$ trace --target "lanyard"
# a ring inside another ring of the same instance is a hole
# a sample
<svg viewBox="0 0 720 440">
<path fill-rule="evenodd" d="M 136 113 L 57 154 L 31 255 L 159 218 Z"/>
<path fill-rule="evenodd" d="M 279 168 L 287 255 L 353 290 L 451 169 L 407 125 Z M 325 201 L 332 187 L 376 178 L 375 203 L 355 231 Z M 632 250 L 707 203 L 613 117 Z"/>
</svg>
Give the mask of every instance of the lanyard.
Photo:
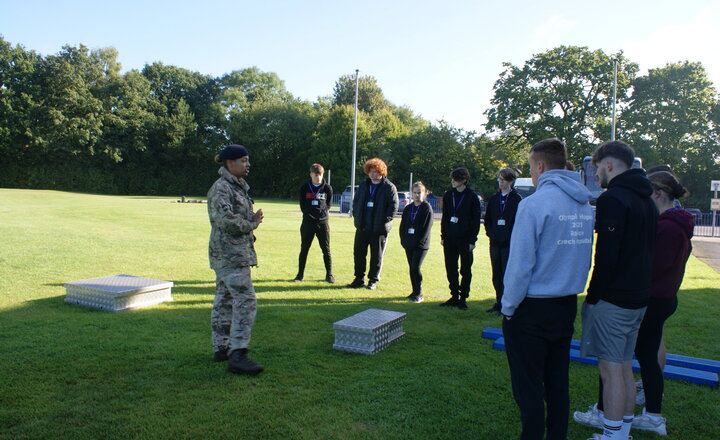
<svg viewBox="0 0 720 440">
<path fill-rule="evenodd" d="M 455 199 L 455 193 L 453 190 L 452 194 L 453 202 L 453 211 L 456 215 L 458 209 L 463 201 L 465 196 L 465 195 L 464 191 L 463 194 L 459 201 L 458 201 L 456 206 Z"/>
<path fill-rule="evenodd" d="M 500 194 L 500 217 L 503 217 L 504 212 L 505 208 L 509 195 L 509 193 L 505 195 L 504 196 L 501 192 Z"/>
<path fill-rule="evenodd" d="M 419 211 L 421 205 L 415 206 L 413 203 L 411 206 L 410 217 L 410 221 L 411 225 L 414 225 L 416 216 Z"/>
<path fill-rule="evenodd" d="M 319 185 L 317 189 L 317 191 L 313 191 L 313 185 L 311 185 L 308 181 L 307 185 L 313 195 L 313 198 L 316 198 L 316 195 L 320 190 L 322 186 L 322 184 Z"/>
<path fill-rule="evenodd" d="M 375 184 L 371 183 L 369 185 L 369 191 L 370 199 L 373 199 L 378 187 Z"/>
</svg>

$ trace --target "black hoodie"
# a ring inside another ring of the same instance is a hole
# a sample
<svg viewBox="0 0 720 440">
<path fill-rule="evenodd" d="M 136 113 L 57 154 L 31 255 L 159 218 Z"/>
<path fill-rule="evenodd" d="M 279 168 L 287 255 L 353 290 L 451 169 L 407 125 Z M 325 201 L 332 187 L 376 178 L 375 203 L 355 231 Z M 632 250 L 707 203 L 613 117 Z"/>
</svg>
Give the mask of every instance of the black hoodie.
<svg viewBox="0 0 720 440">
<path fill-rule="evenodd" d="M 586 301 L 591 304 L 595 304 L 601 299 L 623 308 L 634 309 L 646 306 L 648 301 L 658 218 L 658 211 L 650 196 L 654 190 L 642 169 L 630 169 L 615 177 L 609 182 L 607 190 L 598 198 L 596 206 L 596 225 L 597 239 L 594 266 Z"/>
<path fill-rule="evenodd" d="M 331 186 L 323 179 L 321 183 L 317 188 L 309 181 L 302 185 L 299 190 L 299 201 L 304 221 L 318 222 L 327 223 L 329 208 L 332 203 L 333 191 Z"/>
</svg>

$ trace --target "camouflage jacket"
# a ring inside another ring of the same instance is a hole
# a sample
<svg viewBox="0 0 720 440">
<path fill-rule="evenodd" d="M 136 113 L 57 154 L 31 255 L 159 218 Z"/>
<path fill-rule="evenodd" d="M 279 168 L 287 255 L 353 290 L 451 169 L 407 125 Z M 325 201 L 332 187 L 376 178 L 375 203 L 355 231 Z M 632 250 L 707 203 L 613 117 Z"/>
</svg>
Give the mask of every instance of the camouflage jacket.
<svg viewBox="0 0 720 440">
<path fill-rule="evenodd" d="M 243 179 L 233 176 L 225 167 L 221 167 L 219 171 L 220 177 L 210 189 L 207 195 L 207 203 L 209 218 L 211 225 L 211 233 L 209 243 L 209 257 L 211 269 L 223 269 L 257 265 L 257 259 L 254 247 L 254 237 L 253 230 L 258 227 L 258 223 L 253 220 L 253 202 L 248 194 L 249 186 Z"/>
</svg>

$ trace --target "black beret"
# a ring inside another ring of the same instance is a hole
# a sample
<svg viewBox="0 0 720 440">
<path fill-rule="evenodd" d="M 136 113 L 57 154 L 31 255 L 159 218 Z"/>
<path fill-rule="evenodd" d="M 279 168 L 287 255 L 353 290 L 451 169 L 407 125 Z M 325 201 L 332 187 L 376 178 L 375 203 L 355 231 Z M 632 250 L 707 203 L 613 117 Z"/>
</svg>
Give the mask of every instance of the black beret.
<svg viewBox="0 0 720 440">
<path fill-rule="evenodd" d="M 218 156 L 221 160 L 231 160 L 240 158 L 245 156 L 249 156 L 249 151 L 242 145 L 233 144 L 224 147 L 220 152 Z"/>
</svg>

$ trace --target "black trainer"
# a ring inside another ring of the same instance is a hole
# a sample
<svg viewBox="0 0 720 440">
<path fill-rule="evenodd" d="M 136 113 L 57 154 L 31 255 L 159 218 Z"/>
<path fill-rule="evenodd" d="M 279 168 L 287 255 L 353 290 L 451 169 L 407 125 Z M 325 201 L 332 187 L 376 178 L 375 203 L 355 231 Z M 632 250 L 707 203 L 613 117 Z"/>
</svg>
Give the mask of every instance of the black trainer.
<svg viewBox="0 0 720 440">
<path fill-rule="evenodd" d="M 365 285 L 363 279 L 355 279 L 352 283 L 348 284 L 347 283 L 347 287 L 353 288 L 357 288 L 364 287 Z"/>
<path fill-rule="evenodd" d="M 367 284 L 366 288 L 370 290 L 375 290 L 377 287 L 377 282 L 375 281 L 371 281 Z"/>
<path fill-rule="evenodd" d="M 296 275 L 296 277 L 292 280 L 295 282 L 303 281 L 303 275 Z"/>
<path fill-rule="evenodd" d="M 486 310 L 486 313 L 495 313 L 499 311 L 500 309 L 499 305 L 496 302 L 493 306 Z"/>
<path fill-rule="evenodd" d="M 460 298 L 458 301 L 456 306 L 461 310 L 467 310 L 468 308 L 468 306 L 465 298 Z"/>
<path fill-rule="evenodd" d="M 239 349 L 231 351 L 228 362 L 228 370 L 235 374 L 257 375 L 264 370 L 263 366 L 254 362 L 247 357 L 248 349 Z"/>
<path fill-rule="evenodd" d="M 413 295 L 410 299 L 411 302 L 415 303 L 419 303 L 423 302 L 424 298 L 421 293 L 416 295 Z"/>
<path fill-rule="evenodd" d="M 327 282 L 332 284 L 335 283 L 335 279 L 333 275 L 331 274 L 327 274 L 325 280 Z"/>
<path fill-rule="evenodd" d="M 455 307 L 457 306 L 459 301 L 459 297 L 454 295 L 452 297 L 445 302 L 440 304 L 441 307 Z"/>
</svg>

